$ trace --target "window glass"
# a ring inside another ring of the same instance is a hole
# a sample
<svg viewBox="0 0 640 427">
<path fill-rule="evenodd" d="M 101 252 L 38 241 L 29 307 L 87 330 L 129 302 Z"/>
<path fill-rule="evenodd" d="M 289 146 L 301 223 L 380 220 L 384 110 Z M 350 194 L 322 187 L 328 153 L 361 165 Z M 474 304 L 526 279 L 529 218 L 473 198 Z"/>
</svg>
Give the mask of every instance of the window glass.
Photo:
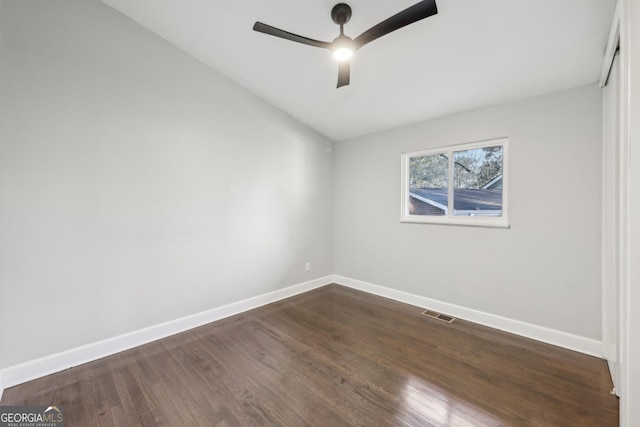
<svg viewBox="0 0 640 427">
<path fill-rule="evenodd" d="M 503 146 L 494 146 L 454 152 L 454 160 L 453 164 L 454 172 L 453 176 L 454 180 L 454 215 L 471 216 L 502 216 L 502 190 Z"/>
<path fill-rule="evenodd" d="M 448 210 L 448 158 L 443 154 L 437 154 L 433 155 L 417 156 L 410 158 L 410 182 L 409 213 L 412 215 L 428 215 L 439 216 L 446 215 Z"/>
</svg>

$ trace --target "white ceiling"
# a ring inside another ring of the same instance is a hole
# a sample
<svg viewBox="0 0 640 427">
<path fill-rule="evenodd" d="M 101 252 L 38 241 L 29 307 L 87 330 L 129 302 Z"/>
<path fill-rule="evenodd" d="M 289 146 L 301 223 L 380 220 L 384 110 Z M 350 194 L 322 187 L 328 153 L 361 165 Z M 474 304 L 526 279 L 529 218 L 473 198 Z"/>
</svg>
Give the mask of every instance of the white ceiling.
<svg viewBox="0 0 640 427">
<path fill-rule="evenodd" d="M 252 31 L 253 23 L 258 20 L 284 30 L 320 40 L 332 41 L 340 31 L 331 19 L 330 10 L 339 0 L 102 0 L 108 4 L 274 105 L 335 141 L 437 117 L 597 82 L 616 0 L 437 0 L 438 14 L 391 33 L 362 48 L 352 60 L 350 85 L 336 90 L 337 66 L 327 50 L 307 46 Z M 353 38 L 380 21 L 414 4 L 417 0 L 349 0 L 353 15 L 344 32 Z"/>
</svg>

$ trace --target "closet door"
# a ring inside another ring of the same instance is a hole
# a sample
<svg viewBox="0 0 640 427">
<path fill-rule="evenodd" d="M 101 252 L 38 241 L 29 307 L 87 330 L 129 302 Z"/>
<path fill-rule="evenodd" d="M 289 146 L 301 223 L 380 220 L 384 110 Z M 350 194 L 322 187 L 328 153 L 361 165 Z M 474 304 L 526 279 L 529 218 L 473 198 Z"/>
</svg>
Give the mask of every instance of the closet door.
<svg viewBox="0 0 640 427">
<path fill-rule="evenodd" d="M 620 279 L 621 275 L 620 254 L 621 233 L 620 222 L 620 95 L 620 77 L 619 56 L 616 52 L 606 86 L 603 88 L 604 94 L 604 124 L 603 159 L 603 228 L 602 239 L 603 319 L 603 333 L 604 355 L 608 363 L 616 394 L 620 387 L 620 325 Z"/>
</svg>

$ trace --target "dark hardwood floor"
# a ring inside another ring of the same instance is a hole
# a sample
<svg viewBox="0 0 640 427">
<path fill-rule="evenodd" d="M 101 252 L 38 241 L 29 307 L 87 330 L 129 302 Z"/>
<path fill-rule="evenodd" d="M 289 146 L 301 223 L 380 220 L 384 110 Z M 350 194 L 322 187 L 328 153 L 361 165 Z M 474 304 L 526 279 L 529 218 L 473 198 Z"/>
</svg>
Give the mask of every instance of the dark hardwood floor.
<svg viewBox="0 0 640 427">
<path fill-rule="evenodd" d="M 618 426 L 618 399 L 608 393 L 612 387 L 605 362 L 599 359 L 460 320 L 449 324 L 421 315 L 421 309 L 332 284 L 307 293 L 5 390 L 2 405 L 64 405 L 65 426 L 249 426 L 253 425 L 316 426 L 599 426 Z"/>
</svg>

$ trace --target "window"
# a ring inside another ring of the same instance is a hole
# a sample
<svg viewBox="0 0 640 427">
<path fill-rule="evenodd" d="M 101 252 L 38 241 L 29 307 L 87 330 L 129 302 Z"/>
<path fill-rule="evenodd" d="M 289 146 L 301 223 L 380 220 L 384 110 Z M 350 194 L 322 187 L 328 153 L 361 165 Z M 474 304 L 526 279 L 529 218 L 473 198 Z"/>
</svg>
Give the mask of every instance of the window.
<svg viewBox="0 0 640 427">
<path fill-rule="evenodd" d="M 508 227 L 506 195 L 507 183 L 507 154 L 508 142 L 506 138 L 492 140 L 444 148 L 402 154 L 402 222 L 417 222 L 502 227 Z"/>
</svg>

